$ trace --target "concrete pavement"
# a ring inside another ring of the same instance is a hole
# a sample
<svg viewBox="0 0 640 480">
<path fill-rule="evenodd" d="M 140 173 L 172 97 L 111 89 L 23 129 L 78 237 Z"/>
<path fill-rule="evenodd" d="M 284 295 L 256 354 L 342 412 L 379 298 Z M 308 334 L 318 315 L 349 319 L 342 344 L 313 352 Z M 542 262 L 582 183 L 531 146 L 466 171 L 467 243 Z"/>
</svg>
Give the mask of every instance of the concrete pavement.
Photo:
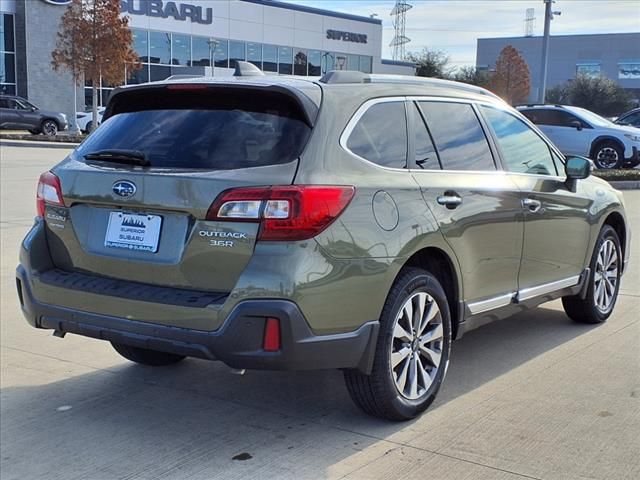
<svg viewBox="0 0 640 480">
<path fill-rule="evenodd" d="M 33 221 L 37 176 L 65 156 L 65 150 L 2 146 L 0 150 L 1 237 L 0 384 L 0 476 L 2 480 L 145 479 L 336 479 L 421 478 L 484 479 L 640 479 L 640 191 L 624 192 L 634 231 L 631 266 L 623 281 L 619 303 L 607 324 L 596 326 L 577 325 L 568 320 L 558 302 L 476 330 L 454 344 L 448 376 L 435 404 L 420 419 L 402 424 L 379 421 L 363 415 L 351 404 L 339 371 L 297 373 L 249 372 L 243 377 L 234 375 L 222 364 L 190 359 L 178 365 L 159 369 L 135 365 L 119 357 L 107 343 L 70 335 L 62 340 L 28 326 L 19 311 L 13 280 L 19 243 Z"/>
</svg>

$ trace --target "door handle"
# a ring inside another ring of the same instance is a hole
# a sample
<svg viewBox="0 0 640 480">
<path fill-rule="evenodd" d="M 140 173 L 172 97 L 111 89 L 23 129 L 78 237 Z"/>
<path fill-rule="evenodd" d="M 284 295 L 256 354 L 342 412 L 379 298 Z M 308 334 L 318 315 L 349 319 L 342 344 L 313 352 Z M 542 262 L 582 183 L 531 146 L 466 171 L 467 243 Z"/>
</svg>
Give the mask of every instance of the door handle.
<svg viewBox="0 0 640 480">
<path fill-rule="evenodd" d="M 462 202 L 462 198 L 456 194 L 452 192 L 445 192 L 445 195 L 439 196 L 437 198 L 437 203 L 444 206 L 449 209 L 454 209 L 458 207 Z"/>
<path fill-rule="evenodd" d="M 542 203 L 538 200 L 528 198 L 522 200 L 522 206 L 531 212 L 534 213 L 538 212 L 541 208 L 542 207 Z"/>
</svg>

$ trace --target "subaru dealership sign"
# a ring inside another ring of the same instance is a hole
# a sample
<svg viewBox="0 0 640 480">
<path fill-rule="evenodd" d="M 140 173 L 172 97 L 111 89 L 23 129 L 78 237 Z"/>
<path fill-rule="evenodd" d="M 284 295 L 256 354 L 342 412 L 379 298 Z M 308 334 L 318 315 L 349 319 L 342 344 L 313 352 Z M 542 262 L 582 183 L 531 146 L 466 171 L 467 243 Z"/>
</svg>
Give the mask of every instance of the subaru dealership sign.
<svg viewBox="0 0 640 480">
<path fill-rule="evenodd" d="M 152 17 L 166 18 L 170 17 L 179 21 L 186 21 L 188 18 L 191 22 L 208 25 L 213 23 L 213 8 L 210 7 L 206 8 L 186 3 L 180 3 L 172 1 L 154 0 L 121 0 L 121 12 L 133 15 L 140 15 Z"/>
</svg>

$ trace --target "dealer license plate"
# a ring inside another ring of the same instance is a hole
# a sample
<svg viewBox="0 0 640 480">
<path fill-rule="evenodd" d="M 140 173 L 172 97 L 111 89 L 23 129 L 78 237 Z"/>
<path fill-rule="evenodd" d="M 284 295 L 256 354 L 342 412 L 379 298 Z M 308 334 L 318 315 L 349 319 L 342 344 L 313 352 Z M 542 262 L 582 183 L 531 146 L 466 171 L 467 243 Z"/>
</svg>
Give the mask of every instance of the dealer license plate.
<svg viewBox="0 0 640 480">
<path fill-rule="evenodd" d="M 139 215 L 120 212 L 111 212 L 105 238 L 105 246 L 109 247 L 151 252 L 153 253 L 157 252 L 162 220 L 162 217 L 157 215 Z"/>
</svg>

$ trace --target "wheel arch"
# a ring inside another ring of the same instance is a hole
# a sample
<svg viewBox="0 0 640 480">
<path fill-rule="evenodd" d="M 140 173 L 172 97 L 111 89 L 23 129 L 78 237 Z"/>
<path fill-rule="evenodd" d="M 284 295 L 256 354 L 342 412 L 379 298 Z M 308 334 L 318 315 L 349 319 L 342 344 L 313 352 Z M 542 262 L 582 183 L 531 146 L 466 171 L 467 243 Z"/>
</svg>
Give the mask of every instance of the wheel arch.
<svg viewBox="0 0 640 480">
<path fill-rule="evenodd" d="M 50 120 L 54 122 L 59 130 L 60 130 L 61 126 L 59 122 L 56 118 L 52 117 L 44 117 L 40 120 L 39 127 L 40 125 L 40 129 L 42 129 L 42 127 L 45 122 Z"/>
<path fill-rule="evenodd" d="M 626 248 L 627 233 L 626 224 L 624 218 L 618 211 L 614 211 L 609 213 L 605 219 L 602 226 L 607 225 L 611 226 L 616 232 L 619 238 L 622 251 L 623 260 L 625 258 Z M 622 269 L 624 269 L 624 262 L 622 262 Z"/>
<path fill-rule="evenodd" d="M 590 158 L 594 157 L 596 148 L 602 143 L 606 141 L 610 141 L 614 142 L 619 145 L 622 150 L 624 157 L 625 147 L 623 142 L 619 139 L 614 136 L 608 135 L 600 135 L 593 140 L 591 144 L 590 153 Z"/>
<path fill-rule="evenodd" d="M 446 293 L 452 322 L 452 338 L 457 338 L 459 325 L 464 311 L 460 304 L 462 287 L 460 280 L 461 278 L 457 271 L 454 261 L 450 255 L 440 248 L 430 246 L 417 251 L 412 256 L 408 258 L 403 267 L 417 267 L 428 271 L 438 279 Z"/>
</svg>

